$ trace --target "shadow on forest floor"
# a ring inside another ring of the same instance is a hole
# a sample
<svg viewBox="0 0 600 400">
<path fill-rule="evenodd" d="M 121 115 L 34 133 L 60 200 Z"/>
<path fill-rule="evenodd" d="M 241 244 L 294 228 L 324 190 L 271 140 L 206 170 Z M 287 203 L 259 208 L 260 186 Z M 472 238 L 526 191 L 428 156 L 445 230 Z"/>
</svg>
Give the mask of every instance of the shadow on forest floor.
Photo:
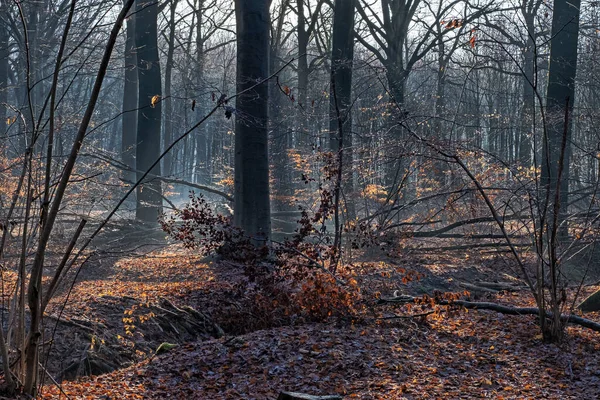
<svg viewBox="0 0 600 400">
<path fill-rule="evenodd" d="M 578 328 L 569 328 L 569 339 L 560 346 L 542 344 L 532 317 L 510 317 L 487 311 L 453 312 L 445 311 L 429 317 L 385 320 L 376 318 L 397 314 L 400 310 L 374 306 L 375 295 L 390 296 L 396 291 L 417 295 L 435 290 L 464 291 L 459 282 L 493 281 L 510 282 L 510 260 L 483 252 L 424 254 L 406 252 L 407 256 L 375 262 L 357 263 L 354 268 L 367 313 L 357 322 L 333 320 L 328 324 L 307 324 L 259 330 L 231 336 L 232 328 L 224 321 L 226 309 L 236 308 L 235 287 L 243 277 L 241 271 L 229 265 L 209 262 L 178 246 L 169 246 L 141 256 L 115 258 L 96 269 L 95 262 L 74 287 L 56 335 L 49 370 L 66 378 L 89 374 L 96 375 L 117 369 L 111 373 L 63 383 L 63 388 L 75 396 L 93 396 L 103 392 L 112 398 L 150 398 L 229 399 L 273 399 L 281 389 L 320 394 L 346 394 L 349 398 L 372 399 L 474 398 L 591 398 L 600 393 L 600 354 L 597 350 L 598 334 Z M 505 304 L 526 305 L 532 301 L 526 292 L 488 293 L 480 295 Z M 163 341 L 179 345 L 165 355 L 153 356 L 154 351 Z M 187 308 L 208 317 L 204 320 L 172 315 Z M 225 327 L 225 337 L 215 339 L 210 325 L 215 322 Z M 237 325 L 243 326 L 251 316 L 239 309 Z M 45 396 L 56 396 L 58 389 L 47 382 Z M 56 300 L 48 314 L 58 314 L 63 297 Z M 419 279 L 402 279 L 413 270 Z"/>
</svg>

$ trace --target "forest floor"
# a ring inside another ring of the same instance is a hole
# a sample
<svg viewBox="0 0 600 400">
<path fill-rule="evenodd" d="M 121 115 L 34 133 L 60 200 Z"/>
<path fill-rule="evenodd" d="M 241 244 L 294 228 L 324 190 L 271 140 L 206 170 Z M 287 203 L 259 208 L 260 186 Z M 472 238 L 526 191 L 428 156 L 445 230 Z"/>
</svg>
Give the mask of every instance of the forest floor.
<svg viewBox="0 0 600 400">
<path fill-rule="evenodd" d="M 62 293 L 48 310 L 49 319 L 60 316 L 65 322 L 58 323 L 52 340 L 43 339 L 52 344 L 47 370 L 66 379 L 59 385 L 46 378 L 41 398 L 102 399 L 275 399 L 283 389 L 316 395 L 339 394 L 349 399 L 588 399 L 600 397 L 600 334 L 570 325 L 566 339 L 559 345 L 543 343 L 533 316 L 508 316 L 490 311 L 440 309 L 430 316 L 410 317 L 427 309 L 377 305 L 377 298 L 401 293 L 418 296 L 433 290 L 463 292 L 460 282 L 510 282 L 512 278 L 510 258 L 499 253 L 469 250 L 434 252 L 405 251 L 403 257 L 382 257 L 376 262 L 355 263 L 351 275 L 360 291 L 353 292 L 356 314 L 349 318 L 332 317 L 320 322 L 294 322 L 294 318 L 264 320 L 266 329 L 260 329 L 260 321 L 239 290 L 245 278 L 239 268 L 227 263 L 204 260 L 175 245 L 135 256 L 108 258 L 86 267 L 70 293 Z M 533 305 L 528 291 L 471 293 L 470 297 L 510 305 Z M 211 333 L 211 325 L 194 332 L 197 322 L 177 315 L 182 310 L 196 310 L 223 328 L 223 337 Z M 154 355 L 160 343 L 178 344 L 164 354 Z M 587 314 L 589 319 L 600 320 L 600 314 Z M 587 286 L 583 296 L 599 288 Z M 159 319 L 158 314 L 176 316 L 171 319 Z"/>
</svg>

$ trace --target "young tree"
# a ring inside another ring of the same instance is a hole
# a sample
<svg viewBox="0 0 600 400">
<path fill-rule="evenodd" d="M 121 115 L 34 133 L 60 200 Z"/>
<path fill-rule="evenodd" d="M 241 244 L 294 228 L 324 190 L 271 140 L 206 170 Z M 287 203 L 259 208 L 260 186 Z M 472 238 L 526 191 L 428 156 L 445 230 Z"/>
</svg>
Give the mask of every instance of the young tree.
<svg viewBox="0 0 600 400">
<path fill-rule="evenodd" d="M 157 27 L 158 3 L 152 0 L 139 0 L 137 4 L 137 11 L 135 29 L 135 39 L 137 55 L 138 87 L 138 101 L 136 163 L 136 168 L 139 180 L 160 154 L 161 138 L 161 77 L 157 41 Z M 137 197 L 136 218 L 144 222 L 152 223 L 157 221 L 157 217 L 162 210 L 162 193 L 160 181 L 151 177 L 137 189 Z M 154 177 L 162 175 L 159 164 L 150 172 Z"/>
<path fill-rule="evenodd" d="M 236 99 L 234 203 L 234 223 L 253 239 L 256 245 L 264 244 L 270 237 L 271 230 L 269 188 L 268 132 L 268 86 L 266 82 L 258 83 L 269 75 L 269 29 L 270 23 L 269 0 L 236 0 L 237 52 L 237 91 L 240 95 Z"/>
</svg>

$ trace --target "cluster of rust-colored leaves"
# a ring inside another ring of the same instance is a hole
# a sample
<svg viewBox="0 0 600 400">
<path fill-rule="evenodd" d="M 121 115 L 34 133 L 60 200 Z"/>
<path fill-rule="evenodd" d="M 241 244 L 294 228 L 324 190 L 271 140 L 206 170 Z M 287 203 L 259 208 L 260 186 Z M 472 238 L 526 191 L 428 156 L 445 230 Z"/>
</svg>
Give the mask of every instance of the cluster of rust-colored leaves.
<svg viewBox="0 0 600 400">
<path fill-rule="evenodd" d="M 244 273 L 245 279 L 235 284 L 233 297 L 243 304 L 244 313 L 252 316 L 244 326 L 247 331 L 304 322 L 320 322 L 332 317 L 347 317 L 355 313 L 355 306 L 360 293 L 356 280 L 349 278 L 344 286 L 327 270 L 331 251 L 330 239 L 326 233 L 325 220 L 331 216 L 331 193 L 322 190 L 321 205 L 312 217 L 308 210 L 303 209 L 296 234 L 283 242 L 271 242 L 258 247 L 238 228 L 233 225 L 231 218 L 216 213 L 202 196 L 191 195 L 191 200 L 187 207 L 171 216 L 161 218 L 162 228 L 174 239 L 204 255 L 219 254 L 224 263 L 240 267 Z M 232 314 L 232 319 L 238 319 L 232 326 L 239 326 L 239 316 Z"/>
</svg>

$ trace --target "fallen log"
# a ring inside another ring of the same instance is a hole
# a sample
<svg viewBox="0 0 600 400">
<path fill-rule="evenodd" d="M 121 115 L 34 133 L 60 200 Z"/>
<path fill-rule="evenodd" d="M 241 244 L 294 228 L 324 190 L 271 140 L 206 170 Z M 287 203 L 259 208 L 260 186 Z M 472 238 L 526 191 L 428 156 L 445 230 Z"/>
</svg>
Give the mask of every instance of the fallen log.
<svg viewBox="0 0 600 400">
<path fill-rule="evenodd" d="M 491 288 L 489 288 L 465 282 L 459 282 L 459 286 L 469 290 L 469 291 L 478 292 L 491 293 L 495 294 L 499 292 L 499 290 Z"/>
<path fill-rule="evenodd" d="M 459 286 L 463 287 L 469 290 L 482 292 L 497 293 L 501 291 L 515 292 L 529 289 L 525 286 L 515 286 L 515 285 L 492 282 L 477 281 L 472 283 L 468 282 L 459 282 Z"/>
<path fill-rule="evenodd" d="M 499 291 L 504 291 L 515 292 L 529 289 L 525 286 L 519 286 L 512 284 L 508 283 L 494 282 L 478 281 L 474 283 L 475 285 Z"/>
<path fill-rule="evenodd" d="M 279 395 L 277 400 L 342 400 L 342 396 L 337 395 L 315 396 L 301 393 L 289 392 L 281 392 Z"/>
<path fill-rule="evenodd" d="M 509 306 L 488 302 L 475 302 L 463 300 L 458 300 L 450 301 L 443 299 L 434 298 L 435 303 L 439 305 L 443 305 L 463 307 L 468 309 L 485 310 L 489 310 L 498 312 L 509 315 L 532 315 L 539 316 L 540 312 L 538 308 L 534 307 L 517 307 Z M 600 333 L 600 323 L 572 314 L 564 314 L 559 318 L 565 323 L 572 323 Z M 391 298 L 383 298 L 378 300 L 376 304 L 397 304 L 414 303 L 421 299 L 406 295 Z M 546 311 L 546 318 L 553 318 L 552 312 Z"/>
</svg>

